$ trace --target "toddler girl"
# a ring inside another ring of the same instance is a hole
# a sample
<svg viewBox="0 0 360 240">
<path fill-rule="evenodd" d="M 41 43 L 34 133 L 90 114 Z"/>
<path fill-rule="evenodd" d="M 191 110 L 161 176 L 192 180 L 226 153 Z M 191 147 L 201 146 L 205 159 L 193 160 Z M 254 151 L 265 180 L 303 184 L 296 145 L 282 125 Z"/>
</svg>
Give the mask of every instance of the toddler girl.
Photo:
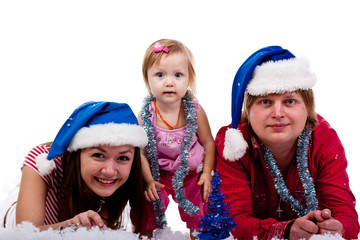
<svg viewBox="0 0 360 240">
<path fill-rule="evenodd" d="M 211 187 L 211 173 L 214 169 L 215 157 L 215 147 L 208 120 L 205 112 L 194 96 L 195 88 L 195 76 L 193 56 L 189 49 L 179 41 L 167 39 L 162 39 L 150 45 L 145 54 L 142 67 L 144 80 L 150 95 L 145 99 L 143 107 L 139 116 L 139 121 L 146 131 L 149 141 L 142 158 L 143 171 L 147 185 L 145 195 L 149 202 L 153 200 L 153 206 L 149 205 L 149 218 L 145 227 L 151 236 L 154 229 L 166 227 L 166 222 L 164 213 L 169 203 L 168 195 L 172 195 L 173 199 L 178 203 L 181 218 L 187 225 L 191 232 L 196 229 L 201 219 L 204 215 L 205 203 L 209 195 Z"/>
</svg>

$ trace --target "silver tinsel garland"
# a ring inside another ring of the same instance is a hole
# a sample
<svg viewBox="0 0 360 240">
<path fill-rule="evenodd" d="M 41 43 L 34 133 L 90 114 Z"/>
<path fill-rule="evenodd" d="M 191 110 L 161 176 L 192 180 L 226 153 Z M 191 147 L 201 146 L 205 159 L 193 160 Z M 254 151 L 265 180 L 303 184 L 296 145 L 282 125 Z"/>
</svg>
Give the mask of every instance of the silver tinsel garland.
<svg viewBox="0 0 360 240">
<path fill-rule="evenodd" d="M 184 110 L 186 115 L 187 122 L 186 129 L 186 136 L 181 146 L 179 157 L 180 165 L 173 176 L 172 183 L 174 189 L 175 195 L 179 205 L 185 212 L 191 216 L 195 215 L 199 210 L 199 208 L 189 201 L 185 195 L 185 191 L 183 188 L 183 182 L 185 177 L 189 171 L 189 159 L 190 149 L 192 145 L 193 140 L 196 135 L 197 131 L 197 115 L 194 103 L 188 93 L 183 97 Z"/>
<path fill-rule="evenodd" d="M 180 165 L 173 176 L 172 183 L 176 199 L 180 207 L 187 213 L 192 216 L 198 212 L 199 208 L 192 203 L 186 198 L 184 189 L 183 188 L 183 181 L 189 170 L 189 154 L 193 139 L 197 132 L 197 115 L 194 103 L 188 92 L 182 99 L 187 121 L 186 130 L 186 136 L 181 146 L 181 151 L 179 155 Z M 144 99 L 144 103 L 140 114 L 142 126 L 146 130 L 149 141 L 147 147 L 146 145 L 147 156 L 150 163 L 151 171 L 154 180 L 158 182 L 160 177 L 159 167 L 158 162 L 156 142 L 154 128 L 151 121 L 151 114 L 149 111 L 149 106 L 154 97 L 150 95 Z M 159 189 L 156 190 L 160 197 L 161 198 L 153 203 L 156 218 L 156 222 L 161 229 L 167 225 L 165 216 L 164 207 Z"/>
<path fill-rule="evenodd" d="M 159 182 L 160 173 L 159 170 L 157 154 L 156 143 L 154 128 L 151 122 L 151 115 L 149 111 L 149 107 L 150 103 L 154 98 L 150 95 L 144 99 L 144 103 L 140 114 L 142 126 L 147 133 L 148 139 L 148 144 L 146 147 L 147 155 L 150 165 L 152 175 L 155 181 Z M 167 223 L 165 215 L 164 206 L 163 202 L 162 202 L 160 189 L 157 189 L 157 194 L 161 197 L 157 200 L 152 202 L 156 218 L 156 222 L 160 229 L 162 229 L 167 226 Z"/>
<path fill-rule="evenodd" d="M 268 149 L 261 142 L 261 151 L 264 157 L 264 161 L 271 174 L 273 178 L 275 188 L 282 201 L 288 202 L 291 206 L 292 210 L 296 212 L 299 217 L 303 216 L 311 211 L 315 211 L 318 206 L 318 201 L 316 197 L 316 192 L 313 180 L 310 174 L 308 167 L 308 147 L 310 139 L 311 131 L 309 130 L 304 130 L 298 138 L 296 154 L 297 167 L 304 190 L 307 207 L 306 209 L 292 196 L 290 192 L 286 186 L 282 175 L 270 150 Z"/>
</svg>

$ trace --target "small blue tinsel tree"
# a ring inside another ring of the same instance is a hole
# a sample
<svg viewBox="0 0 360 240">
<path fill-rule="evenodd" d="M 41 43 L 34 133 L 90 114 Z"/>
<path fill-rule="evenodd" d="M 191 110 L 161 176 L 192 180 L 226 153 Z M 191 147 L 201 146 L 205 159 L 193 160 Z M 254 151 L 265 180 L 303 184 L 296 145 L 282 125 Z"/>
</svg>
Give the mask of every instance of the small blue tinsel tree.
<svg viewBox="0 0 360 240">
<path fill-rule="evenodd" d="M 237 225 L 233 222 L 233 218 L 229 216 L 229 213 L 227 203 L 224 203 L 223 201 L 225 197 L 223 193 L 220 190 L 220 183 L 221 181 L 217 172 L 216 171 L 211 181 L 212 187 L 212 191 L 209 197 L 209 203 L 208 207 L 209 212 L 202 218 L 199 227 L 200 233 L 196 236 L 201 240 L 219 240 L 228 238 L 230 236 L 229 231 Z"/>
</svg>

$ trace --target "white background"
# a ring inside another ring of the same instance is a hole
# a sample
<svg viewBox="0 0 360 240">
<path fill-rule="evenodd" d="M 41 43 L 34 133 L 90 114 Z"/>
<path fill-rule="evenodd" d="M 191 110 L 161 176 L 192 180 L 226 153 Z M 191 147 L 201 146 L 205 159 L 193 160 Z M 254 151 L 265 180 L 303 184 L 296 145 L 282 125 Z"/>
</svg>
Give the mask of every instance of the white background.
<svg viewBox="0 0 360 240">
<path fill-rule="evenodd" d="M 20 182 L 20 167 L 28 150 L 37 144 L 52 140 L 63 123 L 77 106 L 88 100 L 103 100 L 129 103 L 135 113 L 139 112 L 143 99 L 147 93 L 142 78 L 141 67 L 143 55 L 148 45 L 161 38 L 171 38 L 179 40 L 189 47 L 195 56 L 197 75 L 197 97 L 207 113 L 214 137 L 221 126 L 229 124 L 231 120 L 231 87 L 234 76 L 238 68 L 249 55 L 260 48 L 271 45 L 279 45 L 288 49 L 297 56 L 306 56 L 310 61 L 312 69 L 319 78 L 315 88 L 317 112 L 327 119 L 337 131 L 345 147 L 349 165 L 348 170 L 350 185 L 356 197 L 360 199 L 359 148 L 359 74 L 360 36 L 358 32 L 360 20 L 357 1 L 338 0 L 298 1 L 212 1 L 169 0 L 163 1 L 122 1 L 34 0 L 30 1 L 0 0 L 0 135 L 1 160 L 0 175 L 0 201 Z M 184 227 L 176 222 L 177 212 L 170 212 L 169 221 L 175 229 Z"/>
</svg>

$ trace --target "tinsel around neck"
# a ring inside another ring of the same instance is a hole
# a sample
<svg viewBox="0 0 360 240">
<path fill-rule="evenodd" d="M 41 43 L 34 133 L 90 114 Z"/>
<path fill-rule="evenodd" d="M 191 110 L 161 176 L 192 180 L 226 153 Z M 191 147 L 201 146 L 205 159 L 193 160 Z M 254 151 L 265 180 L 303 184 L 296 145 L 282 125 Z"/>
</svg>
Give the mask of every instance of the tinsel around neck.
<svg viewBox="0 0 360 240">
<path fill-rule="evenodd" d="M 310 174 L 308 167 L 308 147 L 310 140 L 311 130 L 304 130 L 298 138 L 297 144 L 296 155 L 297 167 L 304 190 L 307 208 L 305 208 L 293 197 L 288 189 L 285 184 L 285 182 L 281 173 L 271 152 L 261 142 L 261 151 L 264 157 L 264 162 L 273 178 L 274 186 L 278 194 L 282 200 L 289 203 L 293 211 L 295 211 L 299 217 L 303 216 L 312 211 L 316 210 L 318 205 L 318 201 L 316 197 L 316 192 L 313 179 Z"/>
</svg>

